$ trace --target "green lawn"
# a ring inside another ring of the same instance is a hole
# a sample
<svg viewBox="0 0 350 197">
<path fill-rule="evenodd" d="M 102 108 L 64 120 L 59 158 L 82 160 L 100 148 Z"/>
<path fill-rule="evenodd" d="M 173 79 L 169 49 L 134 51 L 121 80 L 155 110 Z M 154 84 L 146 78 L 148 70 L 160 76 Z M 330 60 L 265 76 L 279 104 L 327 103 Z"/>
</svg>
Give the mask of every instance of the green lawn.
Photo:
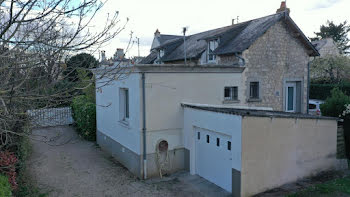
<svg viewBox="0 0 350 197">
<path fill-rule="evenodd" d="M 316 185 L 296 193 L 289 195 L 286 196 L 290 197 L 317 197 L 322 196 L 326 197 L 341 196 L 350 196 L 350 176 L 347 176 L 349 177 L 336 179 L 322 184 L 318 184 Z"/>
</svg>

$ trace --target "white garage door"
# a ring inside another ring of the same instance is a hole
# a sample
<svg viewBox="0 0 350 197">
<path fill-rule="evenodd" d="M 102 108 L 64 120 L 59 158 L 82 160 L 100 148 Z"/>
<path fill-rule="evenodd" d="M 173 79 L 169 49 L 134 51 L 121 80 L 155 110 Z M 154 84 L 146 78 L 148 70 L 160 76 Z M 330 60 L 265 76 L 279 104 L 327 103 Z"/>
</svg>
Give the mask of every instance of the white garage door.
<svg viewBox="0 0 350 197">
<path fill-rule="evenodd" d="M 196 168 L 196 174 L 204 178 L 230 192 L 232 192 L 232 165 L 231 142 L 231 136 L 208 130 L 199 128 L 195 128 L 196 136 L 196 149 L 196 162 L 195 160 Z"/>
</svg>

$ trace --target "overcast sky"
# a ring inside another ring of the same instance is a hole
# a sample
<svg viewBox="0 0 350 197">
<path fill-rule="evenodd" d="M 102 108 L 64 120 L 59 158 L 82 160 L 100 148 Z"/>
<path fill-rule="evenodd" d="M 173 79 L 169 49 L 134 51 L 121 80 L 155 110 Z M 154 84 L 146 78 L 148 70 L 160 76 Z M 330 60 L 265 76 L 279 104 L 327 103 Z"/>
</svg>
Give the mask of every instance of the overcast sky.
<svg viewBox="0 0 350 197">
<path fill-rule="evenodd" d="M 108 57 L 112 56 L 117 48 L 126 48 L 129 38 L 130 31 L 134 31 L 133 36 L 140 37 L 140 51 L 142 57 L 148 55 L 156 28 L 163 34 L 173 34 L 180 35 L 182 31 L 182 27 L 188 27 L 188 34 L 192 34 L 224 26 L 230 25 L 233 18 L 239 17 L 239 22 L 241 22 L 261 17 L 275 13 L 280 4 L 281 0 L 178 0 L 174 1 L 164 0 L 109 0 L 106 4 L 102 11 L 97 17 L 102 17 L 98 20 L 103 22 L 103 17 L 108 13 L 119 11 L 121 20 L 124 21 L 127 17 L 130 19 L 125 30 L 107 45 L 103 47 Z M 291 10 L 290 16 L 308 37 L 314 36 L 313 32 L 318 31 L 321 24 L 325 24 L 327 20 L 332 20 L 337 23 L 350 19 L 350 0 L 287 0 L 287 5 Z M 137 47 L 135 44 L 127 54 L 128 57 L 137 55 Z"/>
</svg>

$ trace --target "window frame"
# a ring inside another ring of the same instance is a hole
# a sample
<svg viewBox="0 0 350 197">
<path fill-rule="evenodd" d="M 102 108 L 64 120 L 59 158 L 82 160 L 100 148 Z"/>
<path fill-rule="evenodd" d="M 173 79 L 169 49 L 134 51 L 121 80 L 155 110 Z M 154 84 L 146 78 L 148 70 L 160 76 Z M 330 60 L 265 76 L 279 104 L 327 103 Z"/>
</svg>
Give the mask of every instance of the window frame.
<svg viewBox="0 0 350 197">
<path fill-rule="evenodd" d="M 261 95 L 260 94 L 260 82 L 258 81 L 253 81 L 249 82 L 249 99 L 256 99 L 256 100 L 260 99 Z M 253 95 L 253 93 L 252 84 L 256 84 L 257 86 L 256 92 L 256 96 Z"/>
<path fill-rule="evenodd" d="M 238 86 L 228 86 L 224 87 L 224 100 L 227 101 L 236 101 L 240 100 L 238 98 Z M 229 95 L 227 98 L 226 94 L 226 90 L 228 89 L 229 91 Z"/>
<path fill-rule="evenodd" d="M 161 59 L 165 54 L 164 49 L 160 49 L 158 54 L 158 58 Z"/>
<path fill-rule="evenodd" d="M 119 105 L 120 121 L 128 122 L 127 121 L 129 120 L 130 116 L 130 98 L 129 89 L 127 88 L 120 88 L 119 93 Z"/>
<path fill-rule="evenodd" d="M 214 50 L 218 47 L 219 43 L 219 39 L 217 37 L 216 39 L 212 39 L 207 41 L 207 62 L 210 63 L 216 63 L 217 61 L 217 56 L 214 54 L 212 54 Z M 211 51 L 211 43 L 214 43 L 213 49 Z M 214 58 L 210 59 L 210 57 L 211 56 Z"/>
</svg>

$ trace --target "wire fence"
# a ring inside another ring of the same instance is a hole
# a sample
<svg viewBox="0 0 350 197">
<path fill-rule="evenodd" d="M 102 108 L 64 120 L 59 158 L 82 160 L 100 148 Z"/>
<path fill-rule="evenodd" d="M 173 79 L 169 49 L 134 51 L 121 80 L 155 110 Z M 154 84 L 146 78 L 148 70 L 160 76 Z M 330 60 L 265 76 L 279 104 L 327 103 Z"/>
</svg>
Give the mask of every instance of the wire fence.
<svg viewBox="0 0 350 197">
<path fill-rule="evenodd" d="M 54 108 L 42 109 L 28 110 L 27 113 L 31 120 L 32 125 L 35 127 L 44 127 L 57 126 L 73 124 L 72 112 L 71 107 L 63 107 L 61 108 Z"/>
</svg>

